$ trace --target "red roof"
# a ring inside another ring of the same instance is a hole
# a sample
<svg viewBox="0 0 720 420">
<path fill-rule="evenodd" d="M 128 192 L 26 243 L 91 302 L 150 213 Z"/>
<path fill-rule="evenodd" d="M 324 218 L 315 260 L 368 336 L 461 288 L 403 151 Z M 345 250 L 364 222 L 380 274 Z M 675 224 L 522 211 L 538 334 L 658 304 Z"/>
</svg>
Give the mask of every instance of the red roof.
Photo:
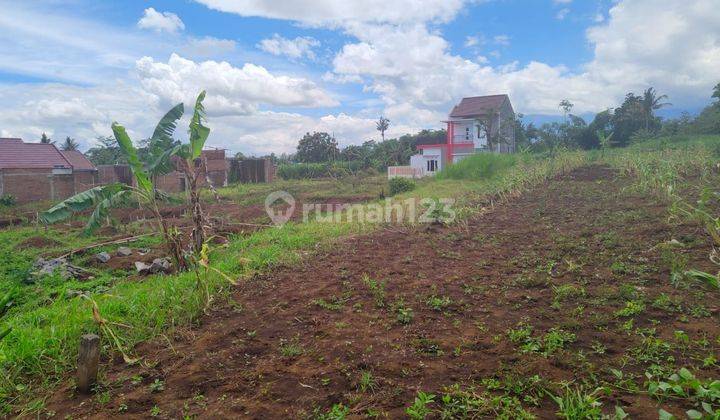
<svg viewBox="0 0 720 420">
<path fill-rule="evenodd" d="M 60 152 L 53 144 L 33 143 L 26 143 L 18 138 L 0 138 L 0 169 L 25 169 L 30 168 L 41 169 L 46 168 L 50 169 L 55 168 L 72 168 L 71 164 Z"/>
<path fill-rule="evenodd" d="M 91 170 L 96 170 L 96 167 L 88 160 L 84 154 L 79 151 L 75 150 L 68 151 L 59 151 L 72 165 L 74 170 L 85 171 Z"/>
<path fill-rule="evenodd" d="M 507 94 L 501 94 L 499 95 L 495 95 L 471 97 L 463 98 L 459 104 L 454 107 L 450 114 L 450 118 L 458 118 L 471 117 L 488 114 L 491 110 L 499 110 L 506 100 L 509 101 L 509 98 Z"/>
</svg>

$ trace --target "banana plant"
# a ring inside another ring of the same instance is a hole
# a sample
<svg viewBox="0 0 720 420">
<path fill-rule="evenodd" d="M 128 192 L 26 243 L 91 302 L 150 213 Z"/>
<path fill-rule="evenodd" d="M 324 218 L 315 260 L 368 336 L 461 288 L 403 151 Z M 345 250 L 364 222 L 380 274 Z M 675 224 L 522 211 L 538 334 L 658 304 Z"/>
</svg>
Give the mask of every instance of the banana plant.
<svg viewBox="0 0 720 420">
<path fill-rule="evenodd" d="M 110 209 L 133 197 L 145 208 L 151 211 L 154 215 L 165 241 L 167 249 L 179 269 L 183 270 L 187 268 L 177 230 L 169 227 L 159 211 L 158 200 L 161 195 L 156 190 L 153 180 L 155 176 L 165 172 L 167 167 L 172 164 L 172 156 L 177 155 L 185 160 L 197 158 L 209 134 L 209 128 L 203 126 L 204 110 L 202 102 L 205 96 L 204 90 L 198 97 L 195 106 L 195 114 L 190 125 L 190 144 L 177 146 L 165 151 L 157 156 L 152 162 L 142 162 L 138 156 L 138 152 L 123 126 L 116 122 L 112 123 L 112 131 L 121 151 L 128 161 L 135 180 L 134 185 L 116 183 L 92 188 L 67 199 L 39 215 L 39 220 L 46 224 L 56 223 L 67 219 L 74 214 L 94 207 L 94 211 L 88 219 L 85 230 L 88 234 L 100 226 L 109 215 Z M 158 122 L 150 142 L 171 139 L 178 123 L 184 112 L 184 107 L 182 103 L 174 107 Z M 202 214 L 198 199 L 195 208 Z M 204 241 L 204 235 L 200 238 Z"/>
</svg>

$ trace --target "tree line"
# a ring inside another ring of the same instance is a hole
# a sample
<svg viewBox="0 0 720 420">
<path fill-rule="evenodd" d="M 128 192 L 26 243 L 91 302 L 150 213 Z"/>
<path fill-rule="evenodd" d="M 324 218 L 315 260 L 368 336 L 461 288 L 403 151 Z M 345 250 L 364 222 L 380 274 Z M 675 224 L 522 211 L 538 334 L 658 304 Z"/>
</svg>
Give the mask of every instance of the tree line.
<svg viewBox="0 0 720 420">
<path fill-rule="evenodd" d="M 693 117 L 686 113 L 677 118 L 663 119 L 655 115 L 656 111 L 670 105 L 667 95 L 660 94 L 651 86 L 638 95 L 629 92 L 618 107 L 610 108 L 596 114 L 590 122 L 571 112 L 574 106 L 568 98 L 560 102 L 559 107 L 563 114 L 563 120 L 539 125 L 523 122 L 523 114 L 518 114 L 515 120 L 499 122 L 504 125 L 512 126 L 518 150 L 528 150 L 540 152 L 560 147 L 572 149 L 598 149 L 605 143 L 618 147 L 624 147 L 636 140 L 662 136 L 682 134 L 720 134 L 720 82 L 714 88 L 711 96 L 714 102 L 703 109 L 699 116 Z M 445 143 L 446 129 L 425 129 L 415 134 L 408 134 L 395 138 L 385 139 L 385 133 L 390 126 L 390 120 L 381 116 L 375 126 L 381 135 L 382 141 L 368 140 L 359 145 L 350 145 L 340 149 L 336 137 L 326 132 L 308 132 L 300 139 L 295 153 L 270 154 L 259 157 L 269 159 L 277 165 L 293 163 L 351 162 L 366 168 L 373 167 L 381 171 L 388 166 L 407 165 L 411 156 L 417 153 L 417 145 L 423 144 Z M 113 137 L 98 137 L 97 144 L 85 153 L 94 164 L 117 164 L 126 162 Z M 156 148 L 172 148 L 175 144 L 151 145 L 146 139 L 138 147 L 138 154 L 152 156 L 162 152 Z M 242 153 L 236 153 L 235 158 L 248 158 Z M 43 142 L 51 142 L 43 133 Z M 66 150 L 75 150 L 71 143 Z M 68 137 L 66 143 L 75 141 Z"/>
<path fill-rule="evenodd" d="M 704 108 L 698 116 L 693 117 L 686 113 L 677 118 L 663 119 L 655 115 L 655 111 L 670 105 L 667 95 L 659 95 L 652 86 L 644 90 L 641 96 L 628 92 L 620 106 L 597 113 L 589 123 L 579 116 L 572 113 L 573 104 L 568 100 L 560 101 L 559 108 L 563 111 L 564 117 L 562 122 L 543 123 L 539 128 L 532 123 L 526 124 L 521 121 L 522 115 L 516 120 L 515 134 L 518 147 L 524 147 L 536 151 L 550 150 L 559 147 L 574 149 L 596 149 L 601 147 L 604 140 L 616 147 L 624 147 L 636 140 L 682 134 L 720 134 L 720 82 L 714 88 L 711 95 L 714 102 Z"/>
</svg>

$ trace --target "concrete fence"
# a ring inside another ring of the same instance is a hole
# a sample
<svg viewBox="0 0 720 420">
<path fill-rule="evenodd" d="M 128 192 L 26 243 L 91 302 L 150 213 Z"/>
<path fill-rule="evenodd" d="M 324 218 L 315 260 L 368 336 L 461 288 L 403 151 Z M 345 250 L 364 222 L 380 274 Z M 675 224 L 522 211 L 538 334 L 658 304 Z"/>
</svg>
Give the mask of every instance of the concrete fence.
<svg viewBox="0 0 720 420">
<path fill-rule="evenodd" d="M 418 168 L 410 166 L 388 166 L 388 179 L 393 178 L 399 177 L 406 178 L 420 178 L 424 176 L 424 172 L 422 168 Z"/>
</svg>

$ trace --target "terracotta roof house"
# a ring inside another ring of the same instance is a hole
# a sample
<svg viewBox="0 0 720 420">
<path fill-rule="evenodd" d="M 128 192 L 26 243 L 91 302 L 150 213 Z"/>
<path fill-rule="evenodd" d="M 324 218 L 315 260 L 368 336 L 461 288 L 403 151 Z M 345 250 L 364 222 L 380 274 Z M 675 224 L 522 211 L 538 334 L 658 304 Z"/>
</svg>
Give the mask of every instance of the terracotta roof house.
<svg viewBox="0 0 720 420">
<path fill-rule="evenodd" d="M 54 144 L 32 143 L 27 143 L 18 138 L 0 138 L 0 195 L 11 195 L 15 197 L 18 203 L 24 203 L 43 200 L 57 200 L 66 198 L 96 185 L 98 180 L 97 172 L 89 161 L 79 152 L 68 153 L 59 151 Z"/>
<path fill-rule="evenodd" d="M 396 176 L 420 176 L 431 175 L 443 169 L 444 166 L 457 162 L 467 156 L 480 152 L 511 153 L 515 152 L 515 141 L 514 128 L 515 114 L 508 95 L 504 94 L 495 95 L 468 97 L 462 99 L 449 113 L 448 120 L 443 121 L 447 127 L 447 134 L 443 142 L 432 144 L 421 144 L 416 146 L 422 153 L 411 157 L 410 169 L 403 169 L 403 175 Z"/>
</svg>

